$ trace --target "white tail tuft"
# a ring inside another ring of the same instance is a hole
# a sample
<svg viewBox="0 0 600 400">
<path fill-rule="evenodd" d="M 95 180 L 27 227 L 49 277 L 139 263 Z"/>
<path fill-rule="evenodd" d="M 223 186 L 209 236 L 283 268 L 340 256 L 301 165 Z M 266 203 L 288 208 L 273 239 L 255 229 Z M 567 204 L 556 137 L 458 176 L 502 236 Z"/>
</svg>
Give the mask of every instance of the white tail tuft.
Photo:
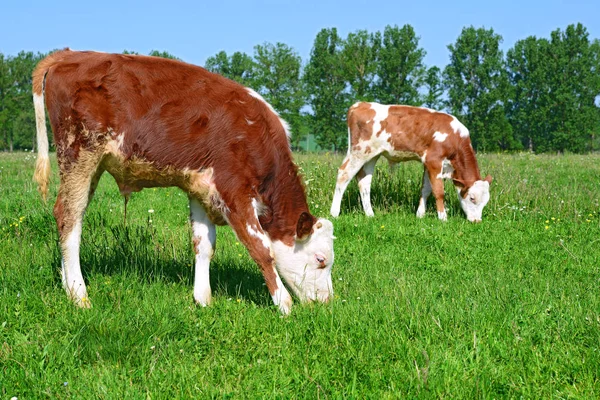
<svg viewBox="0 0 600 400">
<path fill-rule="evenodd" d="M 38 189 L 44 200 L 46 200 L 48 191 L 48 184 L 50 172 L 49 149 L 46 125 L 44 103 L 44 94 L 42 89 L 41 93 L 34 93 L 33 96 L 36 121 L 37 138 L 38 154 L 34 176 L 34 179 L 39 185 Z"/>
</svg>

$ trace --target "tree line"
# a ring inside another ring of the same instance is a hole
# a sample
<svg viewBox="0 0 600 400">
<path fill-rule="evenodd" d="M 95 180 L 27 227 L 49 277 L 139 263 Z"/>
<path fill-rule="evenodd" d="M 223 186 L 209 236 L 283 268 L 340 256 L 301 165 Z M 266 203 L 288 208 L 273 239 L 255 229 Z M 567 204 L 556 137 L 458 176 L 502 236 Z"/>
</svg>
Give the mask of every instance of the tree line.
<svg viewBox="0 0 600 400">
<path fill-rule="evenodd" d="M 403 104 L 427 107 L 448 112 L 456 116 L 470 129 L 473 146 L 479 151 L 589 152 L 600 150 L 600 41 L 589 37 L 587 29 L 581 23 L 554 30 L 548 38 L 529 37 L 518 41 L 504 54 L 500 47 L 503 38 L 492 29 L 465 27 L 454 43 L 448 45 L 449 62 L 444 68 L 424 65 L 426 51 L 419 44 L 419 38 L 411 24 L 400 26 L 386 26 L 382 32 L 355 31 L 342 38 L 336 28 L 323 29 L 317 34 L 308 60 L 304 63 L 294 48 L 282 43 L 267 43 L 256 45 L 252 55 L 241 52 L 227 53 L 222 51 L 206 60 L 205 67 L 256 90 L 289 122 L 292 132 L 292 145 L 298 149 L 306 135 L 311 135 L 322 149 L 345 150 L 347 143 L 346 112 L 355 101 L 375 101 L 386 104 Z M 44 54 L 22 52 L 13 57 L 0 55 L 0 147 L 7 150 L 31 148 L 34 144 L 35 122 L 31 100 L 31 71 Z M 167 52 L 152 51 L 149 55 L 177 58 Z"/>
</svg>

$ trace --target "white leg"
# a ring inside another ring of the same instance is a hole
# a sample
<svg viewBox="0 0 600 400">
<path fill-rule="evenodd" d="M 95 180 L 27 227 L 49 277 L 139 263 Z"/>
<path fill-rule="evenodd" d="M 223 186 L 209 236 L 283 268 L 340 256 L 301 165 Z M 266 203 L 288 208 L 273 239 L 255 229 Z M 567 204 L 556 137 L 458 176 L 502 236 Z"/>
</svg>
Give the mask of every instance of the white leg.
<svg viewBox="0 0 600 400">
<path fill-rule="evenodd" d="M 88 308 L 92 305 L 89 300 L 85 283 L 81 271 L 79 255 L 82 229 L 82 216 L 78 216 L 70 233 L 66 234 L 66 239 L 62 242 L 61 246 L 63 257 L 61 263 L 61 275 L 63 286 L 71 299 L 80 307 Z"/>
<path fill-rule="evenodd" d="M 272 268 L 276 277 L 277 288 L 272 296 L 273 301 L 275 305 L 277 305 L 279 309 L 282 314 L 287 315 L 291 312 L 293 301 L 291 296 L 285 287 L 276 269 Z"/>
<path fill-rule="evenodd" d="M 82 275 L 80 263 L 80 249 L 83 217 L 88 204 L 92 197 L 102 174 L 102 170 L 94 171 L 95 163 L 89 163 L 76 166 L 72 169 L 77 170 L 77 174 L 69 175 L 63 174 L 54 210 L 54 215 L 57 223 L 62 256 L 61 265 L 61 279 L 68 296 L 79 306 L 85 308 L 92 307 L 89 299 L 86 286 Z M 59 158 L 59 168 L 62 162 Z"/>
<path fill-rule="evenodd" d="M 358 172 L 363 167 L 365 160 L 357 158 L 350 154 L 348 154 L 344 160 L 341 167 L 339 168 L 338 173 L 335 191 L 330 212 L 333 217 L 339 216 L 342 198 L 345 191 L 350 181 Z"/>
<path fill-rule="evenodd" d="M 211 291 L 209 277 L 209 267 L 211 259 L 214 253 L 214 248 L 216 240 L 216 230 L 214 225 L 208 217 L 203 206 L 196 199 L 190 198 L 190 217 L 192 228 L 194 250 L 196 254 L 195 259 L 194 296 L 195 302 L 203 306 L 209 305 L 211 301 Z"/>
<path fill-rule="evenodd" d="M 362 203 L 365 214 L 370 217 L 374 215 L 370 199 L 370 193 L 372 178 L 375 168 L 375 166 L 379 157 L 375 157 L 367 162 L 357 174 L 358 185 Z"/>
<path fill-rule="evenodd" d="M 423 176 L 423 181 L 422 185 L 421 196 L 418 209 L 416 215 L 419 219 L 425 216 L 426 210 L 426 206 L 427 200 L 431 193 L 432 189 L 427 170 L 425 168 Z"/>
</svg>

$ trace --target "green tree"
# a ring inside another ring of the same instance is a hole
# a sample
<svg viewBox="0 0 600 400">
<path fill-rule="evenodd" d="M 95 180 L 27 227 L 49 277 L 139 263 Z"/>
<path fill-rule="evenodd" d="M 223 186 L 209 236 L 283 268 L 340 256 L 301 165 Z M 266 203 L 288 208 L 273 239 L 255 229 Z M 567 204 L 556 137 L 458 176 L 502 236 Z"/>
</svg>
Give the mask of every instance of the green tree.
<svg viewBox="0 0 600 400">
<path fill-rule="evenodd" d="M 205 68 L 210 71 L 224 76 L 247 86 L 253 86 L 253 73 L 255 65 L 253 59 L 245 53 L 239 52 L 235 52 L 229 57 L 225 51 L 221 51 L 214 56 L 208 58 L 205 63 Z"/>
<path fill-rule="evenodd" d="M 473 145 L 476 149 L 490 151 L 520 149 L 522 145 L 514 137 L 511 126 L 506 115 L 505 106 L 509 93 L 508 77 L 500 45 L 502 38 L 491 29 L 469 27 L 463 29 L 455 44 L 449 45 L 450 55 L 450 63 L 444 70 L 444 83 L 448 93 L 448 106 L 451 112 L 459 118 L 469 128 Z"/>
<path fill-rule="evenodd" d="M 442 97 L 444 92 L 442 77 L 442 72 L 440 68 L 436 66 L 433 66 L 428 69 L 424 80 L 424 84 L 426 91 L 423 101 L 423 103 L 425 106 L 435 110 L 439 110 L 443 108 L 443 101 Z"/>
<path fill-rule="evenodd" d="M 253 81 L 254 87 L 290 125 L 292 134 L 292 142 L 296 144 L 299 140 L 303 122 L 303 118 L 300 111 L 305 101 L 301 78 L 301 58 L 292 48 L 282 43 L 271 44 L 267 43 L 254 47 L 254 77 Z"/>
<path fill-rule="evenodd" d="M 550 81 L 551 72 L 548 67 L 549 41 L 531 36 L 523 40 L 518 41 L 507 53 L 507 64 L 510 82 L 513 90 L 508 103 L 508 113 L 510 122 L 522 144 L 531 151 L 544 151 L 549 149 L 549 135 L 551 128 L 550 104 L 551 100 Z"/>
<path fill-rule="evenodd" d="M 349 33 L 343 44 L 341 55 L 344 75 L 348 83 L 351 98 L 355 101 L 371 101 L 375 100 L 374 85 L 377 67 L 377 57 L 381 43 L 381 37 L 380 33 L 370 34 L 365 30 L 360 30 L 353 33 Z"/>
<path fill-rule="evenodd" d="M 551 136 L 550 140 L 552 149 L 562 152 L 566 150 L 577 152 L 581 152 L 589 149 L 593 139 L 593 135 L 598 123 L 598 109 L 595 102 L 600 93 L 600 81 L 598 63 L 598 42 L 590 43 L 589 36 L 586 28 L 581 24 L 568 26 L 564 32 L 559 29 L 552 31 L 547 61 L 551 70 L 550 79 L 550 96 L 552 100 L 550 106 L 550 114 L 552 119 Z"/>
<path fill-rule="evenodd" d="M 310 59 L 305 69 L 304 79 L 308 96 L 308 103 L 312 110 L 311 119 L 311 127 L 317 143 L 323 148 L 345 149 L 347 145 L 347 129 L 345 123 L 347 110 L 351 101 L 346 90 L 346 82 L 342 57 L 342 40 L 339 36 L 335 27 L 330 29 L 322 29 L 317 35 L 311 52 Z"/>
<path fill-rule="evenodd" d="M 181 60 L 181 59 L 165 51 L 152 50 L 149 54 L 149 56 L 152 56 L 164 58 L 177 60 Z"/>
<path fill-rule="evenodd" d="M 375 84 L 376 97 L 381 103 L 392 104 L 420 105 L 422 102 L 419 91 L 424 82 L 426 69 L 423 60 L 426 53 L 424 49 L 419 46 L 419 39 L 411 25 L 407 24 L 401 28 L 389 26 L 385 27 L 378 55 L 376 73 L 378 78 Z"/>
<path fill-rule="evenodd" d="M 35 132 L 35 123 L 32 104 L 31 76 L 34 67 L 42 55 L 23 51 L 14 57 L 5 57 L 0 54 L 0 134 L 2 146 L 5 150 L 13 151 L 14 149 L 31 148 Z"/>
<path fill-rule="evenodd" d="M 3 149 L 7 151 L 9 142 L 8 137 L 8 124 L 11 119 L 13 104 L 9 91 L 11 90 L 11 84 L 10 69 L 9 65 L 10 59 L 6 57 L 0 52 L 0 144 Z"/>
</svg>

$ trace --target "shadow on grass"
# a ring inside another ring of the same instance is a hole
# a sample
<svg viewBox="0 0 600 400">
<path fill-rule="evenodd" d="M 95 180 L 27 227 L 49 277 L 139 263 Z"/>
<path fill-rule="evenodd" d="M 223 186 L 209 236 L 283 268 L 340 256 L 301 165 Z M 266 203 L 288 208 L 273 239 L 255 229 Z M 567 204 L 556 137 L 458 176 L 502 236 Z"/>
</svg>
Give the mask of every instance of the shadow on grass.
<svg viewBox="0 0 600 400">
<path fill-rule="evenodd" d="M 194 255 L 188 240 L 177 240 L 176 244 L 172 239 L 152 226 L 113 226 L 101 229 L 102 224 L 85 221 L 80 256 L 83 276 L 86 281 L 95 274 L 132 276 L 142 282 L 178 283 L 188 286 L 191 294 L 193 289 L 194 269 Z M 248 262 L 247 258 L 237 260 L 219 251 L 219 242 L 217 239 L 216 254 L 210 265 L 210 282 L 213 295 L 242 298 L 260 305 L 271 305 L 269 293 L 264 285 L 264 279 L 254 261 Z M 53 255 L 55 268 L 60 271 L 61 258 L 58 242 Z M 59 274 L 56 274 L 57 285 L 61 285 Z M 93 218 L 103 218 L 98 214 Z"/>
<path fill-rule="evenodd" d="M 422 172 L 417 172 L 412 168 L 405 168 L 401 163 L 392 170 L 379 164 L 373 177 L 371 187 L 371 203 L 375 212 L 386 212 L 399 209 L 408 213 L 416 213 L 420 198 L 422 182 Z M 356 179 L 352 180 L 344 194 L 341 206 L 341 213 L 364 213 Z M 445 181 L 445 202 L 448 215 L 460 215 L 461 211 L 454 187 L 450 181 Z M 435 212 L 435 199 L 432 194 L 428 199 L 427 212 Z"/>
</svg>

